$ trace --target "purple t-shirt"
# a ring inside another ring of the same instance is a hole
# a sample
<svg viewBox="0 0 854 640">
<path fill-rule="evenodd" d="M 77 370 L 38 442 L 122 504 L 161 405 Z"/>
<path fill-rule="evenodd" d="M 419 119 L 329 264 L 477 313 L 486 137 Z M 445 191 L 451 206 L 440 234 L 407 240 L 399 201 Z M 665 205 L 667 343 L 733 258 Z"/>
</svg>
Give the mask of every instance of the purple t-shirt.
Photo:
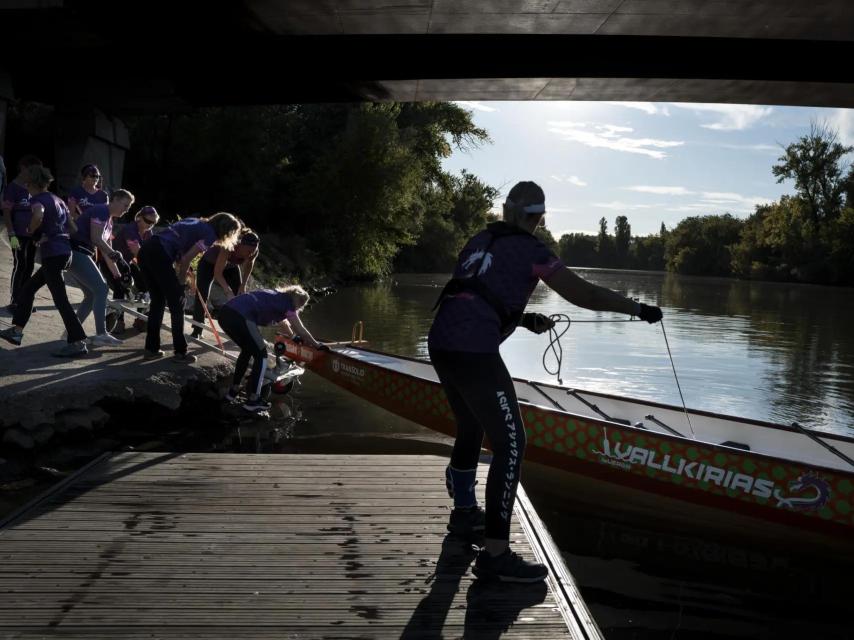
<svg viewBox="0 0 854 640">
<path fill-rule="evenodd" d="M 83 188 L 81 184 L 73 188 L 68 197 L 69 204 L 75 201 L 82 214 L 94 205 L 105 205 L 109 203 L 109 198 L 106 192 L 102 190 L 98 190 L 94 193 L 90 193 Z"/>
<path fill-rule="evenodd" d="M 136 243 L 138 249 L 141 244 L 152 236 L 152 232 L 149 228 L 141 234 L 136 221 L 132 221 L 116 228 L 112 245 L 115 250 L 119 251 L 129 264 L 135 257 L 129 246 Z"/>
<path fill-rule="evenodd" d="M 169 226 L 156 236 L 168 255 L 176 262 L 195 245 L 199 251 L 205 251 L 212 246 L 217 239 L 216 234 L 212 226 L 206 222 L 197 218 L 186 218 Z"/>
<path fill-rule="evenodd" d="M 211 264 L 215 264 L 222 248 L 218 245 L 215 245 L 206 251 L 202 259 Z M 229 252 L 229 255 L 227 259 L 227 264 L 239 265 L 243 264 L 246 260 L 244 257 L 236 255 L 235 252 Z"/>
<path fill-rule="evenodd" d="M 72 237 L 72 244 L 76 247 L 80 247 L 93 252 L 94 246 L 91 240 L 91 227 L 93 223 L 103 225 L 102 239 L 109 243 L 112 233 L 112 218 L 110 215 L 108 205 L 101 204 L 101 205 L 90 206 L 84 213 L 80 215 L 76 221 L 77 231 Z"/>
<path fill-rule="evenodd" d="M 259 289 L 233 297 L 224 306 L 232 309 L 258 325 L 270 325 L 280 322 L 285 319 L 291 319 L 296 317 L 293 302 L 289 294 L 267 289 Z"/>
<path fill-rule="evenodd" d="M 28 229 L 32 215 L 31 210 L 31 199 L 28 190 L 15 182 L 9 182 L 3 192 L 2 199 L 6 207 L 11 206 L 12 225 L 15 235 L 22 237 L 30 237 Z"/>
<path fill-rule="evenodd" d="M 44 216 L 40 228 L 41 234 L 40 249 L 42 258 L 70 255 L 71 251 L 68 229 L 69 212 L 67 206 L 60 198 L 49 192 L 44 192 L 31 198 L 31 204 L 40 203 L 44 208 Z"/>
<path fill-rule="evenodd" d="M 468 241 L 460 254 L 454 272 L 456 278 L 472 277 L 477 269 L 480 281 L 499 298 L 509 312 L 518 312 L 524 309 L 539 280 L 547 278 L 564 265 L 561 260 L 536 237 L 529 234 L 511 235 L 497 238 L 485 253 L 492 236 L 486 231 L 482 231 Z M 499 317 L 495 310 L 479 296 L 469 291 L 446 298 L 439 308 L 428 335 L 428 346 L 433 349 L 483 353 L 498 353 L 500 343 L 511 334 L 501 335 Z"/>
</svg>

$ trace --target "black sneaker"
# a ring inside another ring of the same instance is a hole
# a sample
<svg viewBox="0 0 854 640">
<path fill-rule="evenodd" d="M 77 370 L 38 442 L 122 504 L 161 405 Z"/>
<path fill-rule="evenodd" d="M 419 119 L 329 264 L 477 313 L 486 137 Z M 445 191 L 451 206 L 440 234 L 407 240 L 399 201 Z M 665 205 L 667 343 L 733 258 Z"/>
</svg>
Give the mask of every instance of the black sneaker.
<svg viewBox="0 0 854 640">
<path fill-rule="evenodd" d="M 20 346 L 22 342 L 23 333 L 14 327 L 10 327 L 0 331 L 0 337 L 16 346 Z"/>
<path fill-rule="evenodd" d="M 548 576 L 548 570 L 546 566 L 541 564 L 527 561 L 508 548 L 505 552 L 497 556 L 491 556 L 484 548 L 479 553 L 472 570 L 475 576 L 484 580 L 491 580 L 504 582 L 531 583 L 542 581 Z"/>
<path fill-rule="evenodd" d="M 194 327 L 191 333 L 191 337 L 197 339 L 201 339 L 203 335 L 203 330 L 197 327 Z"/>
<path fill-rule="evenodd" d="M 192 364 L 196 362 L 197 358 L 195 355 L 187 353 L 175 353 L 171 359 L 172 362 L 179 364 Z"/>
<path fill-rule="evenodd" d="M 51 354 L 53 357 L 64 358 L 73 358 L 87 355 L 88 351 L 85 340 L 81 340 L 75 342 L 67 343 L 59 349 Z"/>
<path fill-rule="evenodd" d="M 485 511 L 478 505 L 467 509 L 461 508 L 454 508 L 451 513 L 447 528 L 450 533 L 474 542 L 482 540 L 485 528 Z"/>
</svg>

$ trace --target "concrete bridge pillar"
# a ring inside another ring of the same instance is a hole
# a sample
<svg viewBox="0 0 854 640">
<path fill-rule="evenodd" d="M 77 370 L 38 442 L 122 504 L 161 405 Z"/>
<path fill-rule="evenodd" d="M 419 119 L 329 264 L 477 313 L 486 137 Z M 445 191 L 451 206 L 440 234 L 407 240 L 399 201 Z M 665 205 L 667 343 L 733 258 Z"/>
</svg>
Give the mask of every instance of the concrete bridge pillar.
<svg viewBox="0 0 854 640">
<path fill-rule="evenodd" d="M 13 95 L 11 77 L 7 72 L 0 70 L 0 154 L 6 162 L 7 171 L 12 171 L 8 169 L 10 161 L 6 156 L 5 147 L 7 124 L 7 111 L 9 101 L 12 99 Z"/>
<path fill-rule="evenodd" d="M 96 164 L 101 171 L 103 187 L 107 192 L 122 187 L 123 173 L 126 153 L 130 146 L 128 129 L 120 119 L 110 117 L 96 109 L 81 111 L 66 110 L 58 108 L 55 114 L 56 136 L 55 144 L 56 180 L 56 191 L 64 197 L 80 180 L 80 169 L 86 164 Z"/>
</svg>

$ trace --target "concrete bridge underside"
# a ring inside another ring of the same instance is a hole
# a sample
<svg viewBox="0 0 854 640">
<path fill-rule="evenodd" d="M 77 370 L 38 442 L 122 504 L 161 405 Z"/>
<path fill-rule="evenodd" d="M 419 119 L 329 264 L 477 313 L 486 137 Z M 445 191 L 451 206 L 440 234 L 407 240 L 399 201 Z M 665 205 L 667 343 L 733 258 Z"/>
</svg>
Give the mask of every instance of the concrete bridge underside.
<svg viewBox="0 0 854 640">
<path fill-rule="evenodd" d="M 854 2 L 847 0 L 225 0 L 214 2 L 8 0 L 0 4 L 2 58 L 0 76 L 5 71 L 16 97 L 57 104 L 95 105 L 115 115 L 185 109 L 197 105 L 367 100 L 658 100 L 854 107 Z"/>
<path fill-rule="evenodd" d="M 95 161 L 103 168 L 108 186 L 120 186 L 128 140 L 122 118 L 133 115 L 188 111 L 197 106 L 377 100 L 600 100 L 709 102 L 854 107 L 854 0 L 216 0 L 0 0 L 0 155 L 4 150 L 7 104 L 14 99 L 46 103 L 55 107 L 55 159 L 60 193 L 75 185 L 80 165 Z"/>
</svg>

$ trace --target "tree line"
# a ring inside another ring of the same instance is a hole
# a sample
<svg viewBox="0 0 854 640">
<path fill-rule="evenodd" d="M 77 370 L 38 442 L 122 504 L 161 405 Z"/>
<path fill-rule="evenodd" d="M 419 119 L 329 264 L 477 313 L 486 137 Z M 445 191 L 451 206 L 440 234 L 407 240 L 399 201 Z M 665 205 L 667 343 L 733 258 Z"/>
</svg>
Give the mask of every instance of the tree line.
<svg viewBox="0 0 854 640">
<path fill-rule="evenodd" d="M 685 218 L 669 231 L 662 222 L 659 234 L 633 238 L 627 216 L 616 217 L 613 234 L 608 233 L 608 222 L 602 217 L 598 235 L 576 233 L 563 235 L 558 242 L 559 253 L 564 261 L 573 266 L 665 270 L 681 274 L 843 285 L 854 285 L 854 169 L 845 158 L 854 148 L 841 143 L 837 132 L 826 125 L 813 123 L 810 132 L 784 148 L 783 154 L 770 169 L 779 182 L 793 180 L 796 193 L 759 207 L 745 220 L 726 213 Z"/>
</svg>

